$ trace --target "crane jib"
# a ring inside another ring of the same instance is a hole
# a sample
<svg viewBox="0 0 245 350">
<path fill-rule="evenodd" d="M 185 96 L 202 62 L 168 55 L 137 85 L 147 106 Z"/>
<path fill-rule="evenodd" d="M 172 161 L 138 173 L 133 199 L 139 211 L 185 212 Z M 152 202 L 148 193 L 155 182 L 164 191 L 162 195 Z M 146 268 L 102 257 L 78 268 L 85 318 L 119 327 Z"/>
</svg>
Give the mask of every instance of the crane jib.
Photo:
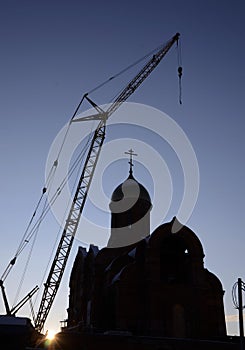
<svg viewBox="0 0 245 350">
<path fill-rule="evenodd" d="M 90 187 L 94 172 L 105 137 L 106 119 L 112 115 L 134 92 L 157 66 L 176 41 L 178 43 L 179 37 L 179 33 L 176 33 L 145 65 L 135 77 L 130 82 L 105 112 L 90 100 L 93 107 L 97 110 L 98 114 L 94 115 L 94 119 L 101 119 L 94 133 L 84 165 L 71 206 L 61 238 L 46 282 L 44 286 L 44 290 L 39 309 L 35 322 L 35 328 L 40 332 L 42 331 L 47 317 L 58 290 L 72 245 L 83 209 L 85 204 L 88 191 Z M 87 117 L 88 121 L 92 117 Z M 72 122 L 80 119 L 76 120 L 72 118 Z M 84 95 L 84 97 L 88 99 L 88 97 Z"/>
</svg>

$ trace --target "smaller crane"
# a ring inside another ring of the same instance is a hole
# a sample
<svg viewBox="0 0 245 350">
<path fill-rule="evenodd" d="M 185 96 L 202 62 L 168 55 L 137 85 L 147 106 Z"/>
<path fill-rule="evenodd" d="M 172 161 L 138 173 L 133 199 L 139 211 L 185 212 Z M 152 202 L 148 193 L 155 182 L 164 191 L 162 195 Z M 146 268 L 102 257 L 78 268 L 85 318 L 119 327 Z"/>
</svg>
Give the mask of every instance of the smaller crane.
<svg viewBox="0 0 245 350">
<path fill-rule="evenodd" d="M 0 285 L 2 293 L 4 303 L 6 311 L 6 315 L 11 316 L 15 316 L 16 312 L 20 310 L 20 309 L 27 301 L 31 299 L 32 296 L 36 293 L 39 288 L 38 286 L 35 286 L 20 302 L 10 309 L 6 294 L 4 285 L 2 280 L 0 280 Z"/>
</svg>

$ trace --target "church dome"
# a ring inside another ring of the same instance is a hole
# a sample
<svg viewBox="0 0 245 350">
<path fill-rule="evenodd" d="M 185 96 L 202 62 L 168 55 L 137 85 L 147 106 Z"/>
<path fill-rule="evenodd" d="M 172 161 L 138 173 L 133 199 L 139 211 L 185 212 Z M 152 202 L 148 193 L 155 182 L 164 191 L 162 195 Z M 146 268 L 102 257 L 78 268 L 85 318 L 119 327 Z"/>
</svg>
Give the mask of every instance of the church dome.
<svg viewBox="0 0 245 350">
<path fill-rule="evenodd" d="M 146 201 L 151 204 L 151 200 L 150 196 L 148 192 L 142 184 L 141 184 L 130 174 L 128 178 L 116 188 L 112 194 L 111 199 L 112 202 L 117 202 L 123 200 L 129 199 L 133 199 L 137 201 L 142 200 Z"/>
<path fill-rule="evenodd" d="M 130 156 L 130 169 L 128 178 L 115 189 L 112 194 L 109 206 L 111 213 L 111 234 L 106 247 L 113 248 L 124 247 L 135 243 L 147 237 L 150 233 L 150 212 L 152 208 L 151 199 L 149 194 L 145 187 L 136 180 L 133 175 L 133 169 L 132 156 L 135 155 L 131 149 L 128 153 Z"/>
</svg>

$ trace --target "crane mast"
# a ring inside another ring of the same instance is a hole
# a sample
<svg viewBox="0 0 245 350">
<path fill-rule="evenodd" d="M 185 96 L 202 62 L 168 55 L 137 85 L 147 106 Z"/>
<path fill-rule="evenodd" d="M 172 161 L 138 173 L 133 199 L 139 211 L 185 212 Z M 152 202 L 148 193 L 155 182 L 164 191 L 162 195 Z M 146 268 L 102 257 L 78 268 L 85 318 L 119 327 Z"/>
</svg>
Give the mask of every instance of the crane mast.
<svg viewBox="0 0 245 350">
<path fill-rule="evenodd" d="M 173 44 L 179 40 L 179 33 L 176 33 L 145 65 L 140 71 L 128 84 L 106 111 L 104 111 L 90 100 L 85 93 L 84 97 L 96 108 L 98 113 L 94 115 L 75 119 L 72 121 L 90 120 L 95 119 L 100 120 L 98 125 L 94 133 L 87 155 L 71 206 L 55 256 L 46 282 L 44 285 L 44 290 L 35 322 L 35 327 L 37 331 L 41 332 L 43 328 L 48 315 L 59 287 L 72 246 L 79 222 L 86 200 L 100 152 L 105 138 L 106 122 L 109 117 L 119 108 L 122 103 L 126 101 L 143 82 L 156 67 L 173 45 Z"/>
</svg>

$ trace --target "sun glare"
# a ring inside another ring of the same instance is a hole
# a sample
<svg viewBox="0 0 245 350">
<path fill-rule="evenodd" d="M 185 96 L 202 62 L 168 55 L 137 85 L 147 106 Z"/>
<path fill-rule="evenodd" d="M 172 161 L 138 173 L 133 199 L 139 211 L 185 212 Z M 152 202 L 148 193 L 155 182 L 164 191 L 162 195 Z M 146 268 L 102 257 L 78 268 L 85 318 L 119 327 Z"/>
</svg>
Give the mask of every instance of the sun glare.
<svg viewBox="0 0 245 350">
<path fill-rule="evenodd" d="M 46 338 L 46 339 L 51 341 L 54 340 L 56 333 L 54 330 L 48 330 L 48 332 Z"/>
</svg>

